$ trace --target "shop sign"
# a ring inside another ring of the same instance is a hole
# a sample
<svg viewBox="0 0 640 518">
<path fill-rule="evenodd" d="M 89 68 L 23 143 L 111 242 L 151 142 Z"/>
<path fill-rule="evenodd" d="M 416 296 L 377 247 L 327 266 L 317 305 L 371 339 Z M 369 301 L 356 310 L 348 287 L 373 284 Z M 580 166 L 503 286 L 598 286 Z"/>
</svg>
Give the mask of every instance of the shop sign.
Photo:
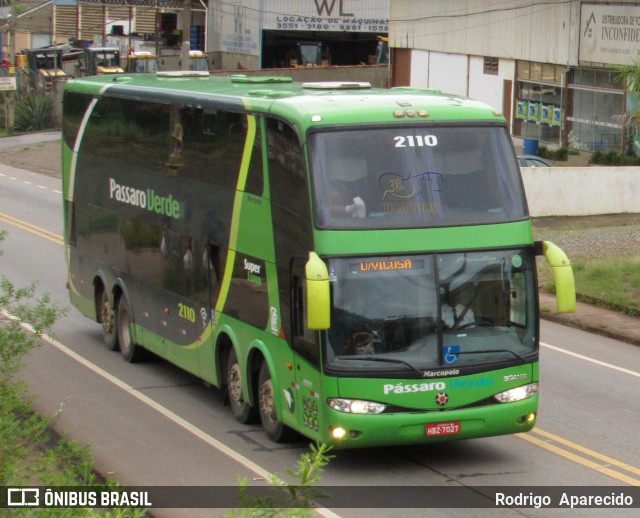
<svg viewBox="0 0 640 518">
<path fill-rule="evenodd" d="M 640 55 L 640 6 L 631 4 L 626 5 L 588 4 L 582 3 L 581 8 L 579 58 L 580 64 L 598 64 L 607 65 L 616 64 L 623 65 L 632 64 Z"/>
<path fill-rule="evenodd" d="M 7 91 L 16 90 L 16 78 L 14 77 L 9 76 L 7 77 L 0 77 L 0 91 Z"/>
</svg>

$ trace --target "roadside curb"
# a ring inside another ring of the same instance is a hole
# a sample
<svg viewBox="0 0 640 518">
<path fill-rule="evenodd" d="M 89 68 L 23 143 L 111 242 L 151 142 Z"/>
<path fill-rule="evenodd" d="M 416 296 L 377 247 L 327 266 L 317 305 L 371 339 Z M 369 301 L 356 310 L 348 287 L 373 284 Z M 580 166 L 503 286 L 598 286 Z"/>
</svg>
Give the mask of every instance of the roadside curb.
<svg viewBox="0 0 640 518">
<path fill-rule="evenodd" d="M 32 133 L 24 133 L 11 135 L 0 137 L 0 149 L 6 149 L 19 146 L 39 143 L 60 140 L 61 138 L 61 130 L 50 130 L 48 131 L 44 131 Z"/>
<path fill-rule="evenodd" d="M 619 312 L 602 308 L 581 302 L 576 302 L 576 311 L 572 313 L 561 314 L 555 313 L 555 295 L 539 292 L 540 308 L 540 318 L 546 320 L 583 330 L 634 345 L 640 346 L 640 318 L 629 316 Z"/>
</svg>

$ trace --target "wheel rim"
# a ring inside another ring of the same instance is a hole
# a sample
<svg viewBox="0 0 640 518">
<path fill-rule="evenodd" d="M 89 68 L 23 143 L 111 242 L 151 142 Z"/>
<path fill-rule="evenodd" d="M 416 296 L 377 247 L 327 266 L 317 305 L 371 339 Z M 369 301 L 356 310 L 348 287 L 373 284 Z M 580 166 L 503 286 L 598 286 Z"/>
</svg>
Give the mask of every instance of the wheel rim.
<svg viewBox="0 0 640 518">
<path fill-rule="evenodd" d="M 239 366 L 236 362 L 231 368 L 228 375 L 228 389 L 229 397 L 234 401 L 240 403 L 242 400 L 242 385 Z"/>
<path fill-rule="evenodd" d="M 268 379 L 260 386 L 259 393 L 259 397 L 260 407 L 262 414 L 266 417 L 272 422 L 276 422 L 276 417 L 275 404 L 273 394 L 273 387 L 272 383 L 270 379 Z"/>
<path fill-rule="evenodd" d="M 104 333 L 108 335 L 111 335 L 113 331 L 113 313 L 110 307 L 108 300 L 106 300 L 102 303 L 101 310 L 101 322 Z"/>
</svg>

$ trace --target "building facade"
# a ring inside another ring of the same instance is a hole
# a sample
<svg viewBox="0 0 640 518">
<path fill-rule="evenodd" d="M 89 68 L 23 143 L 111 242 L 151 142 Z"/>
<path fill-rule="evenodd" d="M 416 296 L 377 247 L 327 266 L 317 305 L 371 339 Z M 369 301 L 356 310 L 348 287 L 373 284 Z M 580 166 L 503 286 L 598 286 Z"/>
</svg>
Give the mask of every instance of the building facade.
<svg viewBox="0 0 640 518">
<path fill-rule="evenodd" d="M 355 65 L 372 63 L 380 37 L 389 35 L 391 51 L 392 84 L 439 89 L 485 101 L 504 113 L 515 137 L 588 151 L 623 150 L 634 144 L 625 126 L 625 115 L 636 110 L 636 97 L 627 94 L 617 78 L 616 65 L 632 64 L 640 54 L 640 1 L 603 2 L 579 0 L 504 0 L 488 3 L 483 0 L 230 0 L 190 0 L 188 14 L 183 0 L 50 0 L 31 12 L 40 19 L 27 47 L 66 42 L 71 38 L 94 41 L 96 45 L 119 46 L 123 52 L 130 49 L 154 51 L 161 56 L 179 52 L 185 15 L 190 17 L 189 38 L 191 48 L 209 53 L 212 68 L 222 70 L 300 67 L 302 60 L 300 43 L 317 43 L 322 65 Z M 2 42 L 6 53 L 7 39 L 5 31 Z"/>
<path fill-rule="evenodd" d="M 378 36 L 388 36 L 390 0 L 186 0 L 70 0 L 47 0 L 21 15 L 15 25 L 16 50 L 58 44 L 65 44 L 71 39 L 92 42 L 96 45 L 119 47 L 122 53 L 130 49 L 150 51 L 160 56 L 175 54 L 184 38 L 185 16 L 188 20 L 190 49 L 206 51 L 213 61 L 212 68 L 227 70 L 233 69 L 286 68 L 301 64 L 301 44 L 314 43 L 321 52 L 321 65 L 349 65 L 370 64 L 379 43 Z M 2 41 L 7 53 L 10 39 L 7 34 Z M 6 22 L 0 28 L 4 35 L 10 31 Z"/>
<path fill-rule="evenodd" d="M 625 113 L 632 109 L 634 100 L 617 80 L 616 66 L 630 64 L 640 56 L 640 2 L 620 1 L 615 3 L 572 0 L 563 1 L 509 0 L 489 3 L 481 0 L 394 0 L 391 4 L 390 39 L 393 50 L 394 83 L 440 89 L 484 100 L 505 114 L 514 136 L 581 150 L 625 150 L 629 143 L 624 125 Z"/>
<path fill-rule="evenodd" d="M 379 35 L 387 35 L 389 31 L 389 18 L 390 0 L 209 0 L 209 13 L 207 30 L 209 41 L 208 51 L 213 52 L 222 69 L 245 68 L 289 68 L 293 63 L 300 65 L 299 43 L 315 42 L 320 44 L 323 63 L 333 65 L 355 65 L 367 63 L 375 53 Z"/>
<path fill-rule="evenodd" d="M 13 23 L 7 18 L 1 26 L 3 52 L 7 55 L 10 51 L 12 37 L 14 42 L 13 53 L 20 53 L 22 49 L 28 49 L 67 44 L 73 41 L 88 45 L 118 47 L 124 55 L 129 49 L 150 51 L 159 54 L 174 54 L 181 44 L 185 2 L 181 0 L 47 0 L 32 6 L 15 17 Z M 194 0 L 189 0 L 189 38 L 191 49 L 204 50 L 205 44 L 206 6 Z"/>
</svg>

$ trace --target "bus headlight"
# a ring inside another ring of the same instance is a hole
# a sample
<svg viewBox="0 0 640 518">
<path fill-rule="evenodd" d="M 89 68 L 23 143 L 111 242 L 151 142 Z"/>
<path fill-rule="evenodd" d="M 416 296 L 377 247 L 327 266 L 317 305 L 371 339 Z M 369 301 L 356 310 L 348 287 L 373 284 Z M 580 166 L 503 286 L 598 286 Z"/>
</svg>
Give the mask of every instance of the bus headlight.
<svg viewBox="0 0 640 518">
<path fill-rule="evenodd" d="M 539 388 L 538 383 L 531 383 L 531 384 L 520 386 L 495 395 L 494 397 L 498 402 L 503 403 L 514 402 L 523 400 L 532 397 L 537 393 Z"/>
<path fill-rule="evenodd" d="M 368 401 L 337 398 L 330 398 L 328 401 L 329 406 L 336 411 L 355 414 L 377 414 L 381 413 L 386 409 L 386 405 Z"/>
</svg>

